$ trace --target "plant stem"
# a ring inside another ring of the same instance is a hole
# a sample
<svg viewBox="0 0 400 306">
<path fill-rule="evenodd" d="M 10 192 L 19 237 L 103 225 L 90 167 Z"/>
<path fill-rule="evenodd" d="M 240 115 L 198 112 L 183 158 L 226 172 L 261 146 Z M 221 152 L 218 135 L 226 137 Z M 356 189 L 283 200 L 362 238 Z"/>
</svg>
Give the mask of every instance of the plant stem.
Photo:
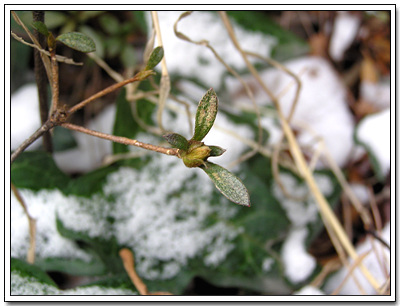
<svg viewBox="0 0 400 306">
<path fill-rule="evenodd" d="M 36 220 L 30 216 L 25 202 L 22 196 L 19 191 L 13 183 L 11 183 L 11 188 L 15 196 L 21 205 L 28 219 L 29 226 L 30 244 L 27 255 L 27 262 L 31 264 L 33 264 L 35 260 L 36 237 Z"/>
<path fill-rule="evenodd" d="M 114 91 L 115 90 L 120 88 L 130 83 L 141 80 L 141 79 L 137 77 L 137 74 L 133 77 L 125 80 L 121 82 L 110 86 L 97 93 L 86 99 L 80 102 L 74 106 L 72 107 L 67 111 L 68 115 L 72 114 L 78 110 L 84 107 L 91 102 L 101 97 Z"/>
<path fill-rule="evenodd" d="M 34 57 L 35 77 L 38 90 L 39 103 L 41 122 L 43 124 L 47 121 L 49 114 L 49 108 L 47 102 L 47 84 L 45 76 L 46 72 L 42 61 L 40 52 L 38 49 L 34 49 Z M 46 152 L 52 153 L 52 141 L 50 133 L 47 132 L 43 134 L 43 145 Z M 40 33 L 35 29 L 34 34 L 42 48 L 45 47 L 46 41 L 45 36 Z M 44 23 L 44 11 L 33 11 L 33 21 L 39 21 Z"/>
<path fill-rule="evenodd" d="M 179 150 L 174 148 L 168 148 L 157 146 L 151 144 L 143 143 L 142 142 L 124 137 L 112 135 L 92 130 L 76 125 L 69 123 L 62 123 L 61 126 L 68 129 L 84 133 L 93 136 L 104 139 L 123 144 L 127 145 L 131 145 L 145 149 L 161 153 L 168 155 L 178 156 Z"/>
<path fill-rule="evenodd" d="M 140 295 L 149 295 L 149 291 L 148 291 L 147 287 L 141 279 L 137 274 L 135 269 L 134 258 L 132 252 L 128 249 L 125 248 L 120 250 L 119 254 L 123 262 L 124 267 L 132 282 L 138 291 Z"/>
<path fill-rule="evenodd" d="M 55 124 L 49 120 L 48 120 L 33 134 L 27 139 L 15 150 L 11 156 L 11 163 L 13 163 L 16 158 L 28 147 L 35 141 L 45 133 L 48 132 L 51 128 L 55 126 Z"/>
</svg>

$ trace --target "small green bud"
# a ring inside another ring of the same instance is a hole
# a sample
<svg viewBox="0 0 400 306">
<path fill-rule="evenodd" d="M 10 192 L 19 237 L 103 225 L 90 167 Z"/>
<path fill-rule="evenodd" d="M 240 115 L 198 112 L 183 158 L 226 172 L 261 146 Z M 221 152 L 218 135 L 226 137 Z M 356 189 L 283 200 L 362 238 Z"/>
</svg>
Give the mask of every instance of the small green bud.
<svg viewBox="0 0 400 306">
<path fill-rule="evenodd" d="M 211 148 L 210 156 L 219 156 L 223 154 L 226 150 L 218 146 L 209 146 L 210 150 Z"/>
<path fill-rule="evenodd" d="M 194 141 L 190 142 L 189 150 L 186 152 L 182 152 L 181 155 L 183 161 L 186 166 L 191 168 L 194 167 L 198 167 L 205 164 L 204 162 L 210 155 L 211 149 L 202 142 L 195 141 L 193 142 Z"/>
</svg>

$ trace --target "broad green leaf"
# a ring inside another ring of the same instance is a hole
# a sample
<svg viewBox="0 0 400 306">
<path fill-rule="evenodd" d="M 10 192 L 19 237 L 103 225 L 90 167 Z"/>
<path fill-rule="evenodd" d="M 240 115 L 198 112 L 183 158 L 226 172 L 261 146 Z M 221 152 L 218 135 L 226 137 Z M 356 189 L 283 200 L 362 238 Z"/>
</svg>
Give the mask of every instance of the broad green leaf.
<svg viewBox="0 0 400 306">
<path fill-rule="evenodd" d="M 250 197 L 246 188 L 240 179 L 230 172 L 224 168 L 218 165 L 214 164 L 210 162 L 205 162 L 205 165 L 200 168 L 205 171 L 220 192 L 231 201 L 237 204 L 246 206 L 250 206 Z"/>
<path fill-rule="evenodd" d="M 55 282 L 46 274 L 47 273 L 35 265 L 30 264 L 26 262 L 16 258 L 11 258 L 11 272 L 15 271 L 16 272 L 22 276 L 27 277 L 32 277 L 36 279 L 42 283 L 54 286 L 56 286 Z"/>
<path fill-rule="evenodd" d="M 218 99 L 215 92 L 211 87 L 202 98 L 199 103 L 196 114 L 195 125 L 195 130 L 194 135 L 192 139 L 197 141 L 201 141 L 205 137 L 212 127 L 214 123 L 217 114 L 218 108 Z"/>
<path fill-rule="evenodd" d="M 34 21 L 33 24 L 32 24 L 35 29 L 40 33 L 46 37 L 49 35 L 49 32 L 47 27 L 43 22 L 39 21 Z"/>
<path fill-rule="evenodd" d="M 96 48 L 94 41 L 88 36 L 82 33 L 78 32 L 71 32 L 63 34 L 62 34 L 57 37 L 56 40 L 61 42 L 63 43 L 69 47 L 78 51 L 86 53 L 91 52 L 95 52 Z"/>
<path fill-rule="evenodd" d="M 50 154 L 43 152 L 23 152 L 14 162 L 11 166 L 11 181 L 16 187 L 34 190 L 58 188 L 61 189 L 65 188 L 68 183 L 69 179 L 56 165 Z"/>
<path fill-rule="evenodd" d="M 164 55 L 164 51 L 162 47 L 161 46 L 157 46 L 152 52 L 150 56 L 145 69 L 143 70 L 150 70 L 157 66 L 158 64 L 162 59 Z"/>
<path fill-rule="evenodd" d="M 163 134 L 163 138 L 167 139 L 166 140 L 172 147 L 177 148 L 181 150 L 187 151 L 189 147 L 189 143 L 187 139 L 181 135 L 176 133 L 172 133 L 164 135 Z"/>
<path fill-rule="evenodd" d="M 106 268 L 103 263 L 99 260 L 97 255 L 95 255 L 94 260 L 89 262 L 78 259 L 67 258 L 49 257 L 43 259 L 39 258 L 35 259 L 35 264 L 42 269 L 48 271 L 56 271 L 71 274 L 69 275 L 86 276 L 96 276 L 103 275 L 107 272 Z"/>
</svg>

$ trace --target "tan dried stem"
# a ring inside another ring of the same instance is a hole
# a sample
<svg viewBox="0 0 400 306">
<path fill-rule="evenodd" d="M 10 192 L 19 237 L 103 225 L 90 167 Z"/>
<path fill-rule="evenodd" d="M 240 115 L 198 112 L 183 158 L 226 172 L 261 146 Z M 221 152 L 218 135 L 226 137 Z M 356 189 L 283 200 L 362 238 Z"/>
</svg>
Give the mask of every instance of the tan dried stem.
<svg viewBox="0 0 400 306">
<path fill-rule="evenodd" d="M 162 121 L 162 117 L 166 101 L 169 95 L 171 86 L 165 57 L 165 55 L 161 61 L 161 75 L 159 95 L 159 99 L 157 113 L 157 121 L 159 126 L 162 131 L 165 131 Z M 163 46 L 161 30 L 158 17 L 158 13 L 156 11 L 152 11 L 151 14 L 152 20 L 156 34 L 158 46 Z"/>
<path fill-rule="evenodd" d="M 54 53 L 52 53 L 51 56 L 51 62 L 52 80 L 51 85 L 52 83 L 52 100 L 50 113 L 54 113 L 59 107 L 59 81 L 58 64 Z"/>
<path fill-rule="evenodd" d="M 337 288 L 337 289 L 332 292 L 331 295 L 338 295 L 340 291 L 346 283 L 350 277 L 354 277 L 353 271 L 360 265 L 362 264 L 362 262 L 370 252 L 371 251 L 369 251 L 360 255 L 352 264 L 349 268 L 349 269 L 346 276 L 341 283 Z M 365 295 L 366 294 L 365 290 L 360 290 L 360 287 L 359 289 L 361 294 Z"/>
<path fill-rule="evenodd" d="M 281 110 L 279 102 L 265 84 L 254 67 L 249 61 L 246 54 L 242 49 L 237 40 L 227 15 L 226 12 L 220 12 L 220 15 L 227 29 L 232 42 L 241 55 L 249 70 L 266 94 L 270 96 L 277 110 L 282 127 L 284 133 L 290 146 L 290 150 L 294 159 L 296 166 L 309 187 L 317 203 L 326 226 L 331 226 L 335 235 L 348 254 L 353 260 L 357 261 L 358 255 L 340 223 L 319 188 L 308 166 L 304 156 L 300 149 L 294 134 Z M 376 291 L 379 291 L 380 286 L 378 282 L 366 267 L 361 262 L 359 268 L 366 278 Z"/>
<path fill-rule="evenodd" d="M 167 292 L 149 292 L 146 285 L 141 279 L 136 272 L 133 253 L 129 250 L 129 249 L 125 248 L 120 250 L 119 254 L 123 262 L 124 267 L 126 271 L 132 282 L 138 291 L 140 295 L 172 295 L 171 293 Z"/>
<path fill-rule="evenodd" d="M 22 196 L 19 191 L 13 183 L 11 183 L 11 188 L 16 198 L 21 205 L 28 219 L 29 228 L 30 244 L 27 255 L 27 262 L 31 264 L 34 264 L 35 260 L 36 238 L 36 220 L 30 216 L 25 202 Z"/>
</svg>

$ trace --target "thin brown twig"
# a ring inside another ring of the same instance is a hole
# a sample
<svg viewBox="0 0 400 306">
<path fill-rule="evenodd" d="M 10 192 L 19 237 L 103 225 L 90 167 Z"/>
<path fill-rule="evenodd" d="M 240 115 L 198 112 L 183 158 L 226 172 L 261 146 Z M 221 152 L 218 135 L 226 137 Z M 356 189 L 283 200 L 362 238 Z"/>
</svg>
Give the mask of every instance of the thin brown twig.
<svg viewBox="0 0 400 306">
<path fill-rule="evenodd" d="M 141 80 L 138 76 L 138 75 L 133 76 L 135 77 L 130 78 L 118 83 L 112 85 L 106 88 L 86 99 L 80 102 L 74 106 L 72 107 L 67 111 L 68 115 L 70 115 L 74 113 L 80 109 L 84 107 L 91 102 L 118 89 L 130 83 L 135 82 Z"/>
<path fill-rule="evenodd" d="M 11 188 L 14 194 L 18 201 L 21 205 L 28 219 L 29 228 L 30 244 L 27 255 L 27 262 L 31 264 L 33 264 L 35 261 L 36 238 L 36 220 L 30 216 L 25 202 L 22 196 L 19 191 L 13 183 L 11 183 Z"/>
<path fill-rule="evenodd" d="M 45 133 L 49 131 L 53 126 L 54 128 L 54 123 L 49 120 L 48 120 L 37 130 L 27 139 L 12 153 L 11 158 L 11 163 L 13 163 L 16 158 L 28 147 Z"/>
<path fill-rule="evenodd" d="M 42 58 L 44 56 L 50 57 L 50 52 L 41 48 L 40 46 L 26 42 L 23 38 L 20 37 L 12 31 L 11 30 L 11 34 L 14 39 L 18 41 L 39 51 Z M 58 62 L 61 62 L 67 64 L 78 66 L 82 66 L 84 64 L 81 62 L 76 62 L 72 59 L 67 57 L 56 54 L 56 58 Z M 89 52 L 88 55 L 90 54 Z"/>
<path fill-rule="evenodd" d="M 179 156 L 179 149 L 173 148 L 167 148 L 150 144 L 144 143 L 137 140 L 131 139 L 124 137 L 112 135 L 92 130 L 86 128 L 81 126 L 76 125 L 69 123 L 62 123 L 61 126 L 68 129 L 84 133 L 89 135 L 108 140 L 126 145 L 130 145 L 157 152 L 173 156 Z"/>
<path fill-rule="evenodd" d="M 54 52 L 52 52 L 51 55 L 51 61 L 52 81 L 52 98 L 51 109 L 51 113 L 54 113 L 59 107 L 59 83 L 58 64 Z"/>
</svg>

